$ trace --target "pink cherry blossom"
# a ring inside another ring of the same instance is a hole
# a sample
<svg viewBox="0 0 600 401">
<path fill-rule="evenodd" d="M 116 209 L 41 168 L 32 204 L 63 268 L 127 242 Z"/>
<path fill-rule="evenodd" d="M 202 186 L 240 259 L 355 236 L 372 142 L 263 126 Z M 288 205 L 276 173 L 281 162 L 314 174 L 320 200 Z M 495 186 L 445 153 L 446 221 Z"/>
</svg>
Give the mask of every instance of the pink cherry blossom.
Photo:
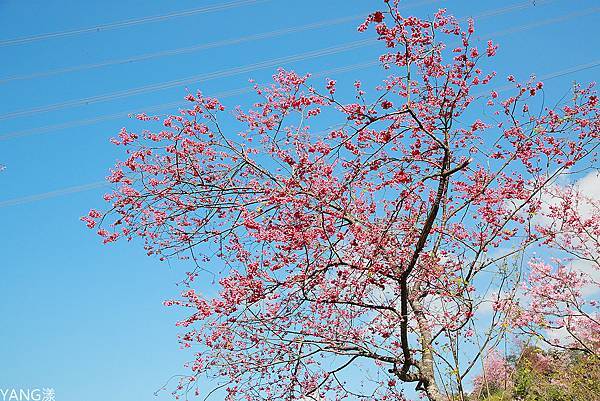
<svg viewBox="0 0 600 401">
<path fill-rule="evenodd" d="M 91 212 L 81 219 L 107 242 L 140 238 L 148 255 L 184 259 L 190 266 L 183 293 L 165 304 L 189 311 L 180 322 L 182 347 L 196 350 L 189 371 L 174 391 L 179 394 L 198 387 L 199 378 L 211 377 L 223 384 L 226 400 L 302 400 L 309 396 L 340 400 L 357 398 L 357 389 L 342 379 L 349 369 L 363 369 L 373 388 L 359 387 L 364 400 L 403 400 L 402 385 L 408 382 L 431 401 L 445 400 L 444 388 L 460 389 L 488 347 L 474 340 L 496 341 L 512 329 L 544 336 L 547 324 L 596 329 L 592 322 L 576 323 L 589 314 L 578 290 L 589 282 L 562 260 L 531 259 L 524 277 L 512 260 L 535 246 L 569 249 L 586 258 L 589 239 L 575 240 L 562 233 L 595 233 L 599 219 L 596 213 L 588 221 L 575 218 L 569 210 L 557 206 L 551 216 L 569 229 L 537 224 L 545 211 L 539 197 L 562 176 L 591 167 L 596 159 L 600 123 L 594 86 L 575 86 L 571 98 L 554 108 L 545 107 L 540 97 L 542 85 L 532 77 L 523 83 L 510 76 L 513 87 L 503 99 L 490 86 L 496 73 L 485 71 L 487 58 L 495 56 L 498 47 L 489 41 L 485 50 L 472 43 L 473 23 L 465 30 L 443 8 L 430 20 L 402 15 L 395 0 L 368 16 L 358 31 L 374 30 L 382 49 L 379 60 L 387 78 L 372 90 L 356 79 L 350 99 L 342 99 L 335 79 L 314 87 L 309 75 L 281 69 L 274 74 L 272 82 L 254 86 L 256 101 L 250 106 L 226 107 L 218 100 L 199 93 L 186 95 L 188 107 L 166 118 L 139 116 L 148 128 L 138 134 L 122 129 L 113 142 L 127 150 L 108 178 L 115 188 L 104 197 L 109 204 L 106 213 Z M 493 284 L 496 293 L 489 332 L 476 327 L 487 288 Z M 493 354 L 484 361 L 493 385 L 506 385 L 507 365 Z M 458 363 L 453 349 L 480 347 Z M 204 295 L 197 289 L 214 281 L 215 294 Z M 476 93 L 491 93 L 490 103 L 479 102 Z M 581 339 L 587 352 L 598 340 Z M 560 306 L 569 305 L 569 316 L 558 316 Z M 447 377 L 435 373 L 438 366 L 453 373 Z"/>
</svg>

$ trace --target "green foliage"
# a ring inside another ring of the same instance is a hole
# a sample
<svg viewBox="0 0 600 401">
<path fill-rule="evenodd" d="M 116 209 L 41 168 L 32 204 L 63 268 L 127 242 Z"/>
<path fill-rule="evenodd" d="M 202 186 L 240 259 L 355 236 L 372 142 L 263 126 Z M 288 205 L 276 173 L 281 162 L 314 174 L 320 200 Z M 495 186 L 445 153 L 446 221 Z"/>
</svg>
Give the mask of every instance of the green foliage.
<svg viewBox="0 0 600 401">
<path fill-rule="evenodd" d="M 514 384 L 514 393 L 515 397 L 524 399 L 529 394 L 530 390 L 533 386 L 535 379 L 534 372 L 530 368 L 526 367 L 520 367 L 515 371 Z"/>
<path fill-rule="evenodd" d="M 493 394 L 485 398 L 483 398 L 483 401 L 507 401 L 511 400 L 512 395 L 507 391 L 501 391 Z"/>
<path fill-rule="evenodd" d="M 600 401 L 600 360 L 599 356 L 570 351 L 549 352 L 533 347 L 527 347 L 522 350 L 521 354 L 510 359 L 514 369 L 511 386 L 506 390 L 496 390 L 490 394 L 482 390 L 480 394 L 471 394 L 470 400 L 479 401 Z"/>
</svg>

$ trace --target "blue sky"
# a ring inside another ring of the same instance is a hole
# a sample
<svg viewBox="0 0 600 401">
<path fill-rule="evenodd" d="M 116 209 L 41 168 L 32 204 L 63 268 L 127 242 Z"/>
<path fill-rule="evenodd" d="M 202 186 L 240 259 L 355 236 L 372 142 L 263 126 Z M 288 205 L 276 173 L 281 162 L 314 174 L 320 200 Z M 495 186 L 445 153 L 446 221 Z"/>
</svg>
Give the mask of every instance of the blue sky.
<svg viewBox="0 0 600 401">
<path fill-rule="evenodd" d="M 0 175 L 0 248 L 2 256 L 0 263 L 0 388 L 55 387 L 58 401 L 124 401 L 154 399 L 153 394 L 171 375 L 185 372 L 181 365 L 191 354 L 180 350 L 176 340 L 178 312 L 162 307 L 162 301 L 178 293 L 175 283 L 182 278 L 183 269 L 145 257 L 141 247 L 123 243 L 105 247 L 78 219 L 91 207 L 102 206 L 101 196 L 105 189 L 97 186 L 121 152 L 108 141 L 122 126 L 137 126 L 121 114 L 180 101 L 188 89 L 213 94 L 248 87 L 248 77 L 265 82 L 284 57 L 300 54 L 299 60 L 281 65 L 305 72 L 320 72 L 371 61 L 381 47 L 377 45 L 301 60 L 310 51 L 342 46 L 370 36 L 356 33 L 357 19 L 348 18 L 316 28 L 251 41 L 248 36 L 369 13 L 381 4 L 377 1 L 329 0 L 286 1 L 282 0 L 246 1 L 224 9 L 120 27 L 17 42 L 11 40 L 67 31 L 234 2 L 110 0 L 100 2 L 0 0 L 0 163 L 7 167 Z M 502 77 L 511 72 L 523 79 L 531 73 L 554 76 L 544 87 L 551 100 L 564 95 L 573 80 L 594 81 L 600 68 L 587 68 L 600 62 L 600 52 L 596 39 L 600 8 L 596 1 L 537 1 L 535 7 L 524 1 L 439 1 L 405 0 L 406 14 L 431 15 L 442 5 L 461 18 L 504 9 L 495 16 L 480 17 L 475 24 L 482 39 L 490 36 L 501 45 L 492 67 Z M 325 74 L 350 87 L 354 79 L 373 80 L 375 67 Z M 208 49 L 128 63 L 136 56 L 209 44 Z M 226 105 L 248 104 L 250 98 L 244 93 L 224 98 Z M 190 82 L 216 72 L 218 76 L 203 82 Z M 166 89 L 152 90 L 148 86 L 168 82 Z M 79 66 L 106 63 L 111 65 L 92 68 Z M 251 67 L 235 69 L 263 62 L 266 68 Z M 141 88 L 141 94 L 128 96 L 133 88 Z M 78 68 L 49 75 L 45 72 Z"/>
</svg>

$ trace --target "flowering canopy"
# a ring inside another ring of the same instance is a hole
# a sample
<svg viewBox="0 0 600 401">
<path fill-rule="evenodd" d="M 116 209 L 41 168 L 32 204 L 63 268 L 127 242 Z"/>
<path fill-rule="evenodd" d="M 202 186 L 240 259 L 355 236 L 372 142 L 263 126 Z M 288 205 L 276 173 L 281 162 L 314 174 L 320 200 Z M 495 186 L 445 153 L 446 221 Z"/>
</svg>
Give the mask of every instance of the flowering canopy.
<svg viewBox="0 0 600 401">
<path fill-rule="evenodd" d="M 177 387 L 182 393 L 199 387 L 198 378 L 212 375 L 226 391 L 226 400 L 403 399 L 401 382 L 411 382 L 432 401 L 463 391 L 462 383 L 486 349 L 497 343 L 511 324 L 533 331 L 566 300 L 565 288 L 583 279 L 563 266 L 556 272 L 541 261 L 531 261 L 532 275 L 526 286 L 532 302 L 519 304 L 516 294 L 525 294 L 518 284 L 520 266 L 510 262 L 535 243 L 560 249 L 564 244 L 582 251 L 585 241 L 572 241 L 552 224 L 539 224 L 542 211 L 569 224 L 576 236 L 598 228 L 598 213 L 581 227 L 562 207 L 546 212 L 539 197 L 562 174 L 588 168 L 595 161 L 599 126 L 597 98 L 591 87 L 575 87 L 569 104 L 532 111 L 544 85 L 533 78 L 522 84 L 509 77 L 515 93 L 505 99 L 487 88 L 487 120 L 472 117 L 478 95 L 496 74 L 480 69 L 481 60 L 495 55 L 498 46 L 489 41 L 482 49 L 472 44 L 473 22 L 465 30 L 441 9 L 431 21 L 399 15 L 396 2 L 385 1 L 386 9 L 369 15 L 358 31 L 374 28 L 385 49 L 379 60 L 389 74 L 371 96 L 357 80 L 353 102 L 337 99 L 335 80 L 328 80 L 322 91 L 309 83 L 309 77 L 279 69 L 270 85 L 254 87 L 260 100 L 249 109 L 235 108 L 235 119 L 246 127 L 234 134 L 221 121 L 230 115 L 219 101 L 201 94 L 187 95 L 188 108 L 163 119 L 141 115 L 137 118 L 162 127 L 138 134 L 123 129 L 113 143 L 127 148 L 127 159 L 117 165 L 108 179 L 116 189 L 104 197 L 112 206 L 105 214 L 94 210 L 82 219 L 108 242 L 143 237 L 148 255 L 188 258 L 192 264 L 182 297 L 166 303 L 190 308 L 189 317 L 178 324 L 188 330 L 180 339 L 185 346 L 198 346 L 190 374 Z M 218 295 L 207 297 L 195 291 L 195 278 L 202 277 L 210 259 L 221 266 Z M 480 332 L 476 317 L 491 285 L 498 295 L 488 329 Z M 310 127 L 334 115 L 340 123 L 320 133 Z M 344 374 L 361 369 L 364 383 L 347 383 Z M 467 342 L 470 351 L 464 360 L 457 349 Z"/>
</svg>

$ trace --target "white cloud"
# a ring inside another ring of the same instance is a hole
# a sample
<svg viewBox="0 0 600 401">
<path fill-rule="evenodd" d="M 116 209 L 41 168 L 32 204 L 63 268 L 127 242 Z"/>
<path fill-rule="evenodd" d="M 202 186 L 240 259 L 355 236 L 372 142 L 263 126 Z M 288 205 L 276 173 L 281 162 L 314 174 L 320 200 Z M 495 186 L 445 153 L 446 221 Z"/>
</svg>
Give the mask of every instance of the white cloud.
<svg viewBox="0 0 600 401">
<path fill-rule="evenodd" d="M 543 205 L 541 213 L 534 218 L 534 224 L 545 225 L 551 223 L 552 219 L 547 216 L 550 211 L 550 207 L 558 205 L 563 200 L 556 196 L 557 193 L 572 187 L 574 193 L 581 195 L 576 204 L 576 211 L 583 219 L 588 219 L 594 215 L 600 213 L 599 205 L 600 199 L 600 170 L 594 170 L 574 182 L 569 182 L 561 181 L 550 186 L 546 191 L 542 192 L 541 201 Z M 600 273 L 599 266 L 591 261 L 580 259 L 576 259 L 569 265 L 575 270 L 583 273 L 593 281 L 582 289 L 584 297 L 600 292 Z M 579 244 L 587 244 L 587 248 L 593 250 L 597 250 L 590 256 L 596 260 L 600 259 L 600 250 L 596 249 L 594 238 L 590 238 L 588 243 L 585 238 Z"/>
<path fill-rule="evenodd" d="M 596 200 L 600 200 L 600 170 L 596 170 L 589 173 L 584 177 L 577 182 L 577 184 L 580 188 L 582 192 L 591 198 Z"/>
</svg>

